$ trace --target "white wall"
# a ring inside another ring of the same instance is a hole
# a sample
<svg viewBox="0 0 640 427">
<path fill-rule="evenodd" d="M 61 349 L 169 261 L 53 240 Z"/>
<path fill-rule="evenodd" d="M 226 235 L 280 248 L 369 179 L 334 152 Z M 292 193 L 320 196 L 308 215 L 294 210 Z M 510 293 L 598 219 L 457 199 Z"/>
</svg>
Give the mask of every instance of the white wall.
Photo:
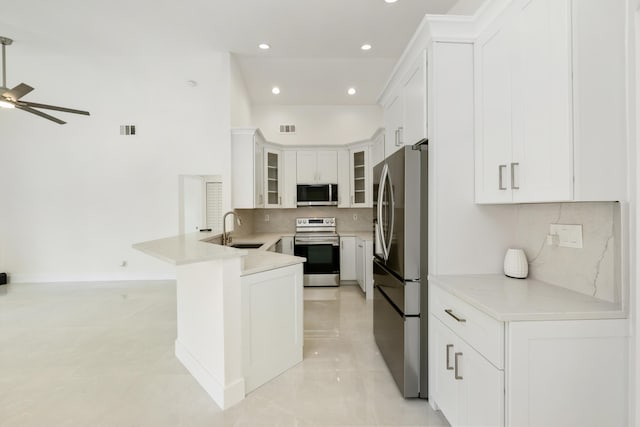
<svg viewBox="0 0 640 427">
<path fill-rule="evenodd" d="M 454 4 L 451 8 L 447 13 L 457 15 L 473 15 L 486 0 L 458 0 L 458 2 Z"/>
<path fill-rule="evenodd" d="M 228 183 L 230 158 L 229 54 L 207 52 L 174 58 L 152 57 L 49 56 L 19 56 L 17 49 L 12 55 L 9 86 L 17 84 L 17 76 L 37 89 L 24 100 L 88 109 L 92 117 L 55 113 L 69 122 L 62 126 L 17 110 L 0 111 L 0 160 L 0 239 L 1 269 L 10 272 L 13 282 L 71 280 L 90 280 L 173 277 L 175 268 L 131 249 L 132 243 L 178 234 L 178 174 L 223 175 L 225 182 L 225 206 L 230 206 Z M 119 135 L 120 124 L 136 124 L 138 135 L 128 137 Z M 187 80 L 199 82 L 194 88 Z M 120 266 L 126 259 L 128 267 Z"/>
<path fill-rule="evenodd" d="M 253 125 L 261 129 L 263 134 L 268 141 L 291 145 L 339 145 L 369 139 L 379 127 L 383 126 L 382 109 L 377 105 L 347 106 L 336 106 L 312 105 L 308 106 L 286 105 L 254 105 L 252 109 Z M 296 128 L 296 134 L 279 134 L 279 128 L 280 124 L 294 124 Z"/>
<path fill-rule="evenodd" d="M 230 55 L 230 99 L 231 121 L 231 127 L 249 127 L 253 126 L 252 119 L 251 102 L 245 82 L 239 66 L 236 59 L 235 55 Z"/>
</svg>

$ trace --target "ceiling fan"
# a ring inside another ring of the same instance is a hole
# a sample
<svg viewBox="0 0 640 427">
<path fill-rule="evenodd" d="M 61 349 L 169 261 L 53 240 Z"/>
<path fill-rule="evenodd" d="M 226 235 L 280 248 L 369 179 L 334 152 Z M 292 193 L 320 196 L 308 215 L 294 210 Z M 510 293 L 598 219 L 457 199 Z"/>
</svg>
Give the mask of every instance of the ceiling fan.
<svg viewBox="0 0 640 427">
<path fill-rule="evenodd" d="M 6 55 L 5 50 L 7 46 L 13 43 L 12 39 L 0 36 L 0 43 L 2 46 L 2 84 L 0 87 L 0 107 L 5 108 L 16 108 L 31 113 L 60 124 L 65 124 L 66 122 L 62 120 L 38 110 L 37 109 L 53 110 L 70 113 L 86 115 L 91 115 L 88 111 L 67 108 L 50 105 L 31 102 L 21 100 L 22 97 L 34 90 L 34 88 L 24 83 L 22 83 L 9 90 L 6 85 Z"/>
</svg>

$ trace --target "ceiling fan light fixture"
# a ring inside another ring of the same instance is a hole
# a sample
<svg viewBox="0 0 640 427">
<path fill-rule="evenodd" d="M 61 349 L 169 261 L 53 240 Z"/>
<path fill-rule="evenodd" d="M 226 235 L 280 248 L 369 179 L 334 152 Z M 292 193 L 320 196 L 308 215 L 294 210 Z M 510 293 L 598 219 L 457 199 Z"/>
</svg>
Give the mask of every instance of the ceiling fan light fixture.
<svg viewBox="0 0 640 427">
<path fill-rule="evenodd" d="M 12 109 L 15 108 L 15 105 L 12 103 L 5 100 L 0 100 L 0 108 Z"/>
</svg>

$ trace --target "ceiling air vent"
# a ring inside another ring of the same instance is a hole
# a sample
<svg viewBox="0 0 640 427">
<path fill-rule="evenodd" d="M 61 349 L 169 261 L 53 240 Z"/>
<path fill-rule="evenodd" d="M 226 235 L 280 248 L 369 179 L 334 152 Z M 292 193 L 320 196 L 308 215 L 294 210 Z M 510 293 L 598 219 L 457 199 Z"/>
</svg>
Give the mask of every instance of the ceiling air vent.
<svg viewBox="0 0 640 427">
<path fill-rule="evenodd" d="M 296 126 L 294 125 L 280 125 L 279 129 L 281 134 L 295 134 L 296 130 Z"/>
</svg>

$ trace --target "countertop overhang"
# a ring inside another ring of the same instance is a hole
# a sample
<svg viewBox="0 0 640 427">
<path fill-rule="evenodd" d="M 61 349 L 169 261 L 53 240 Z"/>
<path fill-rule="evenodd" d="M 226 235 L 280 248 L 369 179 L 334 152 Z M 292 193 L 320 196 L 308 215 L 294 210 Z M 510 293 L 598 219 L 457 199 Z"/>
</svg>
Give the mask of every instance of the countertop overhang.
<svg viewBox="0 0 640 427">
<path fill-rule="evenodd" d="M 241 257 L 242 261 L 241 277 L 248 275 L 305 262 L 306 258 L 266 251 L 281 238 L 292 234 L 280 233 L 257 234 L 249 236 L 239 236 L 234 238 L 234 243 L 264 243 L 259 249 L 239 249 L 214 243 L 219 241 L 220 235 L 208 232 L 199 232 L 174 236 L 132 244 L 133 248 L 166 262 L 179 266 L 188 264 Z"/>
</svg>

